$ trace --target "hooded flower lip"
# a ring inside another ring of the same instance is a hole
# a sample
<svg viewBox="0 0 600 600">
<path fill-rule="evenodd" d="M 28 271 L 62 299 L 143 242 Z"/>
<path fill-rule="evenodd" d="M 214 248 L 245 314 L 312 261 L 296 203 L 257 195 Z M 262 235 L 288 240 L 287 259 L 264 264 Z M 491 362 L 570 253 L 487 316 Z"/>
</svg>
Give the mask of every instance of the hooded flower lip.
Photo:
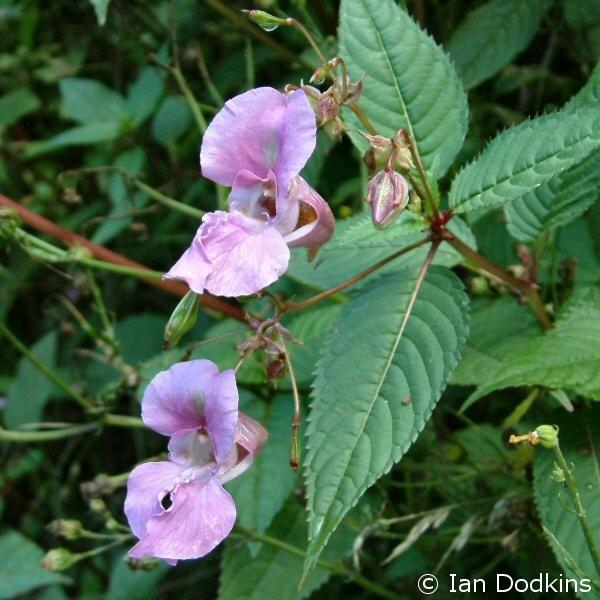
<svg viewBox="0 0 600 600">
<path fill-rule="evenodd" d="M 218 211 L 206 214 L 192 244 L 165 277 L 185 280 L 194 292 L 202 293 L 206 290 L 218 296 L 241 296 L 253 294 L 274 282 L 286 271 L 290 256 L 288 245 L 318 247 L 330 238 L 334 227 L 333 215 L 326 203 L 298 174 L 314 150 L 316 142 L 316 118 L 308 100 L 302 89 L 285 94 L 272 88 L 261 87 L 232 98 L 215 117 L 204 135 L 200 156 L 201 169 L 204 176 L 232 188 L 229 200 L 229 212 Z"/>
<path fill-rule="evenodd" d="M 169 436 L 169 460 L 142 464 L 131 471 L 124 511 L 133 532 L 140 540 L 128 553 L 135 558 L 154 556 L 173 563 L 180 559 L 200 558 L 215 548 L 231 532 L 236 516 L 234 501 L 221 485 L 245 471 L 266 440 L 267 433 L 261 425 L 249 417 L 238 412 L 238 394 L 233 370 L 220 373 L 215 364 L 207 360 L 196 360 L 177 364 L 155 376 L 146 390 L 142 403 L 142 417 L 146 425 L 159 433 Z"/>
</svg>

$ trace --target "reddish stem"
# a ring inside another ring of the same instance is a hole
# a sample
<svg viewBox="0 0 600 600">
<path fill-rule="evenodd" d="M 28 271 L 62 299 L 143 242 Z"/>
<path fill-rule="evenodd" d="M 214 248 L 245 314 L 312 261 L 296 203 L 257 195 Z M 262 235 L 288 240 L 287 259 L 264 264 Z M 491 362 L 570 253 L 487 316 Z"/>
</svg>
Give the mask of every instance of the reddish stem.
<svg viewBox="0 0 600 600">
<path fill-rule="evenodd" d="M 69 230 L 63 228 L 42 216 L 29 210 L 20 204 L 0 194 L 0 204 L 14 210 L 19 216 L 23 222 L 39 232 L 61 241 L 69 246 L 81 246 L 89 250 L 95 258 L 107 262 L 138 269 L 147 269 L 145 266 L 95 243 Z M 243 310 L 239 307 L 231 304 L 209 294 L 203 294 L 198 297 L 202 305 L 243 322 L 245 322 L 245 315 Z M 182 298 L 188 291 L 188 287 L 179 281 L 155 279 L 141 279 L 146 283 Z"/>
</svg>

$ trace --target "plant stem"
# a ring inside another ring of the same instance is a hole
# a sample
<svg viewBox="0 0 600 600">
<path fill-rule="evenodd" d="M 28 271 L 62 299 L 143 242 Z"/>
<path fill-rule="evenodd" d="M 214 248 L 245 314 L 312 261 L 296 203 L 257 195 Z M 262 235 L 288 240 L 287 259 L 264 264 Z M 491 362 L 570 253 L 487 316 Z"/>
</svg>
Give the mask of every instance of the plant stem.
<svg viewBox="0 0 600 600">
<path fill-rule="evenodd" d="M 69 230 L 65 229 L 36 213 L 29 210 L 18 203 L 0 194 L 0 206 L 5 206 L 15 211 L 24 223 L 42 233 L 59 240 L 69 246 L 79 246 L 87 248 L 95 258 L 102 260 L 103 264 L 110 263 L 129 267 L 142 271 L 149 271 L 143 265 L 95 243 Z M 245 323 L 245 312 L 238 306 L 234 305 L 208 294 L 204 294 L 198 297 L 204 306 Z M 180 297 L 184 296 L 189 291 L 187 286 L 178 281 L 143 277 L 142 281 L 148 284 Z"/>
<path fill-rule="evenodd" d="M 431 241 L 430 236 L 405 247 L 395 252 L 389 256 L 381 260 L 349 279 L 330 289 L 297 303 L 286 303 L 283 308 L 282 312 L 295 312 L 309 307 L 344 290 L 353 285 L 397 258 Z"/>
<path fill-rule="evenodd" d="M 438 212 L 435 199 L 429 185 L 426 172 L 424 168 L 416 140 L 411 129 L 405 131 L 408 142 L 409 150 L 418 172 L 423 187 L 424 199 L 429 208 L 431 216 L 437 216 Z"/>
<path fill-rule="evenodd" d="M 575 513 L 579 521 L 585 537 L 587 545 L 598 575 L 600 575 L 600 551 L 594 537 L 594 533 L 588 519 L 586 511 L 581 502 L 577 482 L 570 468 L 567 464 L 558 442 L 553 448 L 554 453 L 558 466 L 564 472 L 566 488 L 575 508 Z"/>
<path fill-rule="evenodd" d="M 302 33 L 309 43 L 311 47 L 315 50 L 322 64 L 326 64 L 327 60 L 320 49 L 318 45 L 311 34 L 301 21 L 293 18 L 286 19 L 290 25 L 296 27 Z"/>
<path fill-rule="evenodd" d="M 450 232 L 446 231 L 443 238 L 466 258 L 478 266 L 482 272 L 490 277 L 499 281 L 519 293 L 527 295 L 532 309 L 540 324 L 543 329 L 551 329 L 552 323 L 543 305 L 535 284 L 530 283 L 517 278 L 494 263 L 463 242 Z"/>
<path fill-rule="evenodd" d="M 12 333 L 4 323 L 0 322 L 0 333 L 21 353 L 41 372 L 61 390 L 77 402 L 81 406 L 86 409 L 94 408 L 93 403 L 68 384 L 63 378 L 48 367 L 22 342 Z"/>
<path fill-rule="evenodd" d="M 0 427 L 0 441 L 7 442 L 17 442 L 21 443 L 36 442 L 54 441 L 82 434 L 97 429 L 97 423 L 88 423 L 57 429 L 39 431 L 31 431 L 9 430 Z"/>
<path fill-rule="evenodd" d="M 126 415 L 121 415 L 108 413 L 103 416 L 103 421 L 106 425 L 119 427 L 132 428 L 144 428 L 145 426 L 144 422 L 140 418 L 132 416 Z"/>
<path fill-rule="evenodd" d="M 285 364 L 287 369 L 290 380 L 294 402 L 294 412 L 291 429 L 291 439 L 290 464 L 293 471 L 297 471 L 300 461 L 299 429 L 301 421 L 301 401 L 294 370 L 292 363 L 291 358 L 287 349 L 282 335 L 280 335 L 280 343 L 283 351 Z"/>
<path fill-rule="evenodd" d="M 377 130 L 368 118 L 362 109 L 356 102 L 349 103 L 349 107 L 354 113 L 359 120 L 365 127 L 371 135 L 377 135 Z"/>
<path fill-rule="evenodd" d="M 129 175 L 125 175 L 126 179 L 132 183 L 136 187 L 163 205 L 171 209 L 191 217 L 198 218 L 202 218 L 204 211 L 195 208 L 178 201 L 163 194 L 157 190 L 149 186 L 142 181 Z"/>
<path fill-rule="evenodd" d="M 344 565 L 319 559 L 316 564 L 320 567 L 329 571 L 334 574 L 348 578 L 361 587 L 381 597 L 391 600 L 400 600 L 400 596 L 393 592 L 368 579 L 362 575 L 347 568 Z M 239 532 L 257 541 L 271 545 L 295 556 L 302 558 L 306 558 L 306 553 L 299 548 L 283 541 L 263 533 L 252 531 L 238 525 L 235 527 Z"/>
</svg>

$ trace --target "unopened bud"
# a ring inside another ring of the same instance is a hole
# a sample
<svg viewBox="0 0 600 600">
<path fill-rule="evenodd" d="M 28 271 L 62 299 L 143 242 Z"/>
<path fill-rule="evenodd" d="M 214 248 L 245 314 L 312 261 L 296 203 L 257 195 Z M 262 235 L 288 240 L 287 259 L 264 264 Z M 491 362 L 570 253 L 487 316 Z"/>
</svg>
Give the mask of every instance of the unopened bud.
<svg viewBox="0 0 600 600">
<path fill-rule="evenodd" d="M 406 207 L 408 200 L 408 184 L 404 177 L 395 171 L 390 171 L 386 170 L 380 172 L 370 181 L 368 191 L 367 202 L 371 205 L 372 221 L 376 228 L 383 229 L 391 224 L 399 215 L 402 210 Z"/>
<path fill-rule="evenodd" d="M 333 120 L 337 118 L 340 111 L 340 107 L 339 103 L 333 95 L 325 93 L 321 95 L 317 101 L 316 111 L 316 115 L 320 123 L 323 124 Z"/>
<path fill-rule="evenodd" d="M 561 483 L 565 481 L 566 477 L 564 471 L 555 463 L 551 474 L 551 478 L 555 481 L 559 483 Z"/>
<path fill-rule="evenodd" d="M 66 570 L 78 561 L 77 556 L 69 551 L 65 548 L 56 548 L 49 551 L 43 558 L 40 563 L 43 568 L 53 572 Z"/>
<path fill-rule="evenodd" d="M 270 361 L 269 361 L 266 367 L 266 372 L 268 379 L 273 380 L 277 379 L 283 376 L 285 366 L 285 362 L 279 357 L 275 359 Z"/>
<path fill-rule="evenodd" d="M 285 25 L 289 25 L 288 19 L 279 18 L 264 11 L 260 10 L 243 10 L 242 12 L 246 14 L 250 20 L 258 25 L 266 31 L 274 31 L 278 26 Z"/>
<path fill-rule="evenodd" d="M 547 448 L 554 448 L 558 443 L 558 427 L 550 425 L 542 425 L 537 427 L 535 431 L 537 434 L 540 444 Z"/>
<path fill-rule="evenodd" d="M 137 558 L 133 558 L 126 555 L 124 560 L 128 567 L 133 570 L 150 571 L 154 569 L 160 565 L 161 561 L 155 558 L 151 557 Z"/>
<path fill-rule="evenodd" d="M 167 349 L 176 345 L 186 332 L 190 330 L 196 322 L 198 313 L 198 301 L 196 292 L 189 291 L 181 300 L 174 310 L 165 328 L 164 337 L 164 348 Z"/>
<path fill-rule="evenodd" d="M 81 522 L 76 520 L 59 519 L 51 522 L 47 527 L 49 531 L 55 535 L 63 538 L 67 540 L 73 540 L 79 538 L 83 529 Z"/>
</svg>

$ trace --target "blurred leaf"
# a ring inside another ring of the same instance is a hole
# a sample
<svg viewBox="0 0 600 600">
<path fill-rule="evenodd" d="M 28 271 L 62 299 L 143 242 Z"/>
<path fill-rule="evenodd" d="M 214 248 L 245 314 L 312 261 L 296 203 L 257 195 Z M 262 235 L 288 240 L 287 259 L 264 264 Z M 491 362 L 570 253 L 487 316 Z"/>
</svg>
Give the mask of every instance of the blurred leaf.
<svg viewBox="0 0 600 600">
<path fill-rule="evenodd" d="M 135 127 L 143 122 L 152 114 L 164 92 L 165 88 L 164 79 L 160 71 L 155 67 L 145 67 L 140 73 L 138 77 L 131 87 L 126 101 L 129 113 L 133 115 Z"/>
<path fill-rule="evenodd" d="M 8 390 L 6 407 L 4 413 L 6 425 L 10 428 L 16 428 L 27 423 L 37 422 L 41 420 L 45 406 L 55 389 L 54 384 L 25 357 L 22 357 L 18 364 L 16 376 Z M 31 347 L 31 351 L 50 369 L 54 369 L 56 365 L 56 354 L 58 337 L 56 331 L 52 331 L 39 340 Z"/>
<path fill-rule="evenodd" d="M 115 559 L 110 575 L 110 581 L 106 597 L 107 600 L 150 600 L 157 597 L 157 584 L 166 576 L 170 569 L 166 562 L 160 561 L 151 571 L 141 570 L 134 570 L 127 566 L 126 560 L 126 554 Z"/>
<path fill-rule="evenodd" d="M 309 543 L 306 573 L 314 566 L 329 537 L 349 509 L 354 506 L 366 489 L 398 462 L 422 430 L 438 400 L 457 361 L 468 332 L 468 298 L 459 279 L 445 267 L 431 267 L 404 329 L 402 325 L 409 300 L 415 285 L 418 267 L 404 270 L 378 277 L 362 288 L 343 309 L 319 359 L 307 435 L 308 452 L 305 461 L 309 518 Z"/>
<path fill-rule="evenodd" d="M 459 385 L 478 385 L 481 381 L 482 373 L 494 373 L 502 364 L 502 360 L 513 352 L 515 348 L 521 346 L 533 338 L 539 336 L 539 326 L 530 308 L 521 304 L 513 297 L 507 297 L 472 304 L 471 319 L 468 338 L 463 351 L 461 359 L 451 376 L 451 383 Z"/>
<path fill-rule="evenodd" d="M 106 123 L 98 122 L 72 128 L 58 134 L 49 140 L 33 142 L 29 143 L 25 148 L 24 157 L 29 159 L 70 146 L 87 145 L 92 145 L 116 139 L 122 130 L 119 124 L 107 122 Z"/>
<path fill-rule="evenodd" d="M 0 535 L 0 554 L 3 558 L 0 562 L 0 599 L 13 598 L 44 586 L 64 582 L 69 582 L 67 578 L 55 573 L 50 572 L 42 568 L 39 564 L 44 555 L 44 551 L 33 542 L 26 538 L 16 531 L 9 531 Z"/>
<path fill-rule="evenodd" d="M 468 112 L 466 94 L 450 60 L 440 47 L 410 17 L 391 0 L 343 0 L 340 9 L 340 55 L 345 60 L 351 77 L 357 80 L 366 73 L 369 79 L 360 100 L 360 105 L 379 133 L 391 138 L 401 127 L 413 132 L 426 168 L 431 169 L 438 160 L 435 176 L 442 176 L 452 163 L 461 147 L 467 130 Z M 368 145 L 362 136 L 352 132 L 351 137 L 356 146 L 364 153 Z M 348 110 L 346 117 L 351 129 L 366 130 Z"/>
<path fill-rule="evenodd" d="M 112 124 L 118 124 L 122 125 L 131 118 L 131 113 L 124 98 L 118 93 L 110 89 L 100 82 L 91 79 L 75 78 L 65 78 L 60 81 L 59 86 L 63 101 L 63 112 L 64 116 L 79 122 L 84 125 L 95 123 Z"/>
<path fill-rule="evenodd" d="M 475 86 L 492 76 L 511 61 L 517 54 L 527 47 L 537 30 L 543 17 L 552 4 L 552 0 L 490 0 L 484 4 L 469 12 L 454 33 L 447 46 L 448 50 L 467 89 Z"/>
<path fill-rule="evenodd" d="M 115 334 L 118 341 L 121 346 L 123 359 L 130 364 L 135 365 L 151 358 L 162 349 L 164 326 L 169 318 L 159 314 L 149 313 L 140 313 L 132 315 L 121 320 L 115 325 Z"/>
<path fill-rule="evenodd" d="M 168 147 L 175 143 L 188 129 L 192 121 L 192 115 L 189 107 L 185 99 L 179 96 L 169 96 L 163 100 L 152 122 L 152 132 L 154 139 L 163 145 Z"/>
<path fill-rule="evenodd" d="M 598 466 L 600 462 L 600 406 L 592 406 L 589 410 L 571 415 L 563 415 L 555 422 L 560 427 L 559 442 L 567 464 L 572 466 L 574 476 L 577 481 L 582 504 L 586 510 L 591 527 L 596 536 L 596 542 L 600 543 L 600 473 Z M 573 558 L 586 576 L 592 579 L 598 579 L 579 521 L 575 514 L 564 507 L 573 508 L 570 498 L 562 488 L 562 484 L 551 478 L 555 460 L 553 451 L 541 448 L 536 451 L 533 466 L 534 490 L 538 513 L 541 521 Z M 549 541 L 556 557 L 567 577 L 577 576 L 553 539 Z"/>
<path fill-rule="evenodd" d="M 110 0 L 89 0 L 93 6 L 97 17 L 98 23 L 101 27 L 106 23 L 108 8 Z"/>
<path fill-rule="evenodd" d="M 257 398 L 240 403 L 240 410 L 257 420 L 269 431 L 269 437 L 265 446 L 256 456 L 250 469 L 240 476 L 225 485 L 235 500 L 237 509 L 237 518 L 240 525 L 253 531 L 264 532 L 270 524 L 274 516 L 279 512 L 294 486 L 295 477 L 289 463 L 291 422 L 293 415 L 293 400 L 290 396 L 278 395 L 269 404 Z"/>
<path fill-rule="evenodd" d="M 307 529 L 303 507 L 293 495 L 288 500 L 267 531 L 268 535 L 289 545 L 300 552 L 300 556 L 266 543 L 261 543 L 259 553 L 253 558 L 247 545 L 241 547 L 238 540 L 228 540 L 223 557 L 218 600 L 260 600 L 272 597 L 275 592 L 278 600 L 300 600 L 307 597 L 329 579 L 331 573 L 318 565 L 298 592 L 298 586 L 302 572 L 302 554 L 306 539 Z M 332 542 L 324 552 L 323 558 L 331 562 L 338 562 L 351 552 L 355 533 L 349 528 L 342 526 L 334 535 Z"/>
<path fill-rule="evenodd" d="M 41 103 L 39 99 L 32 91 L 27 88 L 19 88 L 7 93 L 0 97 L 0 125 L 9 126 L 16 122 L 24 116 L 36 111 L 40 107 Z"/>
<path fill-rule="evenodd" d="M 589 286 L 580 289 L 564 306 L 555 324 L 554 328 L 525 342 L 520 338 L 511 338 L 512 351 L 507 347 L 501 362 L 493 371 L 480 371 L 479 386 L 463 405 L 463 410 L 470 406 L 479 399 L 495 390 L 511 387 L 536 385 L 549 388 L 570 390 L 587 398 L 600 399 L 600 313 L 600 288 Z"/>
<path fill-rule="evenodd" d="M 504 131 L 490 142 L 480 156 L 461 170 L 453 181 L 449 199 L 451 208 L 460 213 L 513 201 L 534 190 L 568 168 L 582 161 L 600 146 L 600 115 L 597 110 L 584 108 L 576 111 L 551 113 L 523 123 Z"/>
</svg>

